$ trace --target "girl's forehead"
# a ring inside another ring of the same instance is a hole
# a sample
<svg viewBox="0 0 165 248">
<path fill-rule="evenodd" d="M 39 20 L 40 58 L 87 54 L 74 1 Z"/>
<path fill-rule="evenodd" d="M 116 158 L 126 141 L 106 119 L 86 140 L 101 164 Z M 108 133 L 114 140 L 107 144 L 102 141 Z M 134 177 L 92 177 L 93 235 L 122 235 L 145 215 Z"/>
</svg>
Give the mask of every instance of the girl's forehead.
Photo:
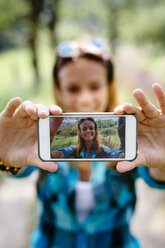
<svg viewBox="0 0 165 248">
<path fill-rule="evenodd" d="M 86 126 L 93 125 L 94 127 L 94 123 L 93 122 L 89 120 L 87 120 L 83 121 L 80 125 L 81 126 Z"/>
<path fill-rule="evenodd" d="M 89 59 L 84 58 L 80 58 L 76 61 L 70 62 L 62 66 L 59 71 L 59 76 L 60 82 L 64 82 L 63 81 L 67 82 L 71 80 L 75 80 L 79 79 L 88 80 L 93 78 L 97 79 L 98 78 L 104 78 L 106 81 L 107 77 L 107 71 L 105 65 L 97 61 Z"/>
</svg>

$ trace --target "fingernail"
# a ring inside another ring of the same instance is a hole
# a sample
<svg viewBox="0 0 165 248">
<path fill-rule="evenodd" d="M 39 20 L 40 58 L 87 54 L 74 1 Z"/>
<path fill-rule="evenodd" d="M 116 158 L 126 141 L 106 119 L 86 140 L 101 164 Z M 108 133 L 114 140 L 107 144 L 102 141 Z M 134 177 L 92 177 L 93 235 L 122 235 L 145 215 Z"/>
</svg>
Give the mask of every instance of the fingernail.
<svg viewBox="0 0 165 248">
<path fill-rule="evenodd" d="M 39 109 L 39 114 L 43 114 L 48 115 L 48 112 L 45 110 L 41 109 L 40 111 Z"/>
<path fill-rule="evenodd" d="M 53 105 L 49 108 L 51 108 L 51 111 L 55 112 L 54 111 L 62 112 L 62 109 L 58 106 Z"/>
</svg>

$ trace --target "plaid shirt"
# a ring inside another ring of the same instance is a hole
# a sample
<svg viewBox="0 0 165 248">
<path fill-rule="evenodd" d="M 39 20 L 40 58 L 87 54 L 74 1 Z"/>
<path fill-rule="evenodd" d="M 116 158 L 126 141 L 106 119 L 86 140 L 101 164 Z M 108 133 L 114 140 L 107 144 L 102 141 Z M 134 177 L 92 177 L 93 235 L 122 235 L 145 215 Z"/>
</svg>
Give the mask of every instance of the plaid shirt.
<svg viewBox="0 0 165 248">
<path fill-rule="evenodd" d="M 113 158 L 117 158 L 121 152 L 122 153 L 126 151 L 122 150 L 118 150 L 116 151 L 111 149 L 110 147 L 106 146 L 102 146 L 101 148 L 101 152 L 102 156 L 99 156 L 99 154 L 97 154 L 97 152 L 93 149 L 90 150 L 90 157 L 93 158 L 102 157 L 107 158 L 111 157 Z M 70 146 L 65 148 L 56 149 L 63 152 L 65 158 L 69 158 L 69 157 L 74 155 L 75 157 L 76 148 L 77 146 L 75 145 Z M 87 149 L 82 149 L 80 153 L 80 157 L 84 158 L 88 158 L 88 154 Z"/>
<path fill-rule="evenodd" d="M 147 167 L 139 167 L 129 172 L 122 174 L 113 169 L 107 169 L 105 162 L 96 162 L 92 163 L 92 172 L 91 181 L 96 204 L 84 223 L 79 223 L 76 217 L 75 202 L 75 191 L 77 183 L 79 179 L 79 171 L 75 168 L 69 168 L 69 164 L 65 162 L 58 163 L 59 167 L 58 171 L 54 173 L 48 173 L 40 185 L 38 185 L 38 195 L 40 202 L 40 221 L 36 229 L 31 237 L 31 247 L 36 248 L 136 248 L 140 246 L 136 239 L 130 234 L 129 225 L 135 207 L 136 199 L 135 182 L 138 177 L 142 177 L 151 187 L 156 187 L 161 189 L 165 189 L 165 183 L 159 183 L 153 180 L 149 175 Z M 21 176 L 21 177 L 29 175 L 35 167 L 29 166 Z"/>
</svg>

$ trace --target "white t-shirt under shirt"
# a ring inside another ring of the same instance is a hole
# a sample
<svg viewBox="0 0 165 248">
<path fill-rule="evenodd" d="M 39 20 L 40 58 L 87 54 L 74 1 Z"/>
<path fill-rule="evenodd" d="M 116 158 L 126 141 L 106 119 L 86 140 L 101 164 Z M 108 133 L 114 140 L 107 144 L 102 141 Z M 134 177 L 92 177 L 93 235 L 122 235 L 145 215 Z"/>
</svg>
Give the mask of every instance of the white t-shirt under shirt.
<svg viewBox="0 0 165 248">
<path fill-rule="evenodd" d="M 88 216 L 90 212 L 94 207 L 95 205 L 95 201 L 93 192 L 92 185 L 90 181 L 78 181 L 78 183 L 76 189 L 76 195 L 75 199 L 76 203 L 75 205 L 76 209 L 76 214 L 77 220 L 81 223 L 85 222 L 85 221 Z"/>
</svg>

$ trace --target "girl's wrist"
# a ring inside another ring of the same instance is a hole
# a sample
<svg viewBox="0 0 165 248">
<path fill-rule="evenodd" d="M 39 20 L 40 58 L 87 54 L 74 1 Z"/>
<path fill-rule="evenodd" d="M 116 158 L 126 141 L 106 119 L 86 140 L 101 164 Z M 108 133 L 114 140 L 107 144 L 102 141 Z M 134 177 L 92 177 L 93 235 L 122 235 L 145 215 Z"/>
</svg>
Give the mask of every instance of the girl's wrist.
<svg viewBox="0 0 165 248">
<path fill-rule="evenodd" d="M 11 173 L 13 175 L 17 175 L 17 174 L 21 168 L 19 167 L 12 167 L 5 165 L 1 160 L 0 162 L 0 171 L 8 173 Z"/>
</svg>

